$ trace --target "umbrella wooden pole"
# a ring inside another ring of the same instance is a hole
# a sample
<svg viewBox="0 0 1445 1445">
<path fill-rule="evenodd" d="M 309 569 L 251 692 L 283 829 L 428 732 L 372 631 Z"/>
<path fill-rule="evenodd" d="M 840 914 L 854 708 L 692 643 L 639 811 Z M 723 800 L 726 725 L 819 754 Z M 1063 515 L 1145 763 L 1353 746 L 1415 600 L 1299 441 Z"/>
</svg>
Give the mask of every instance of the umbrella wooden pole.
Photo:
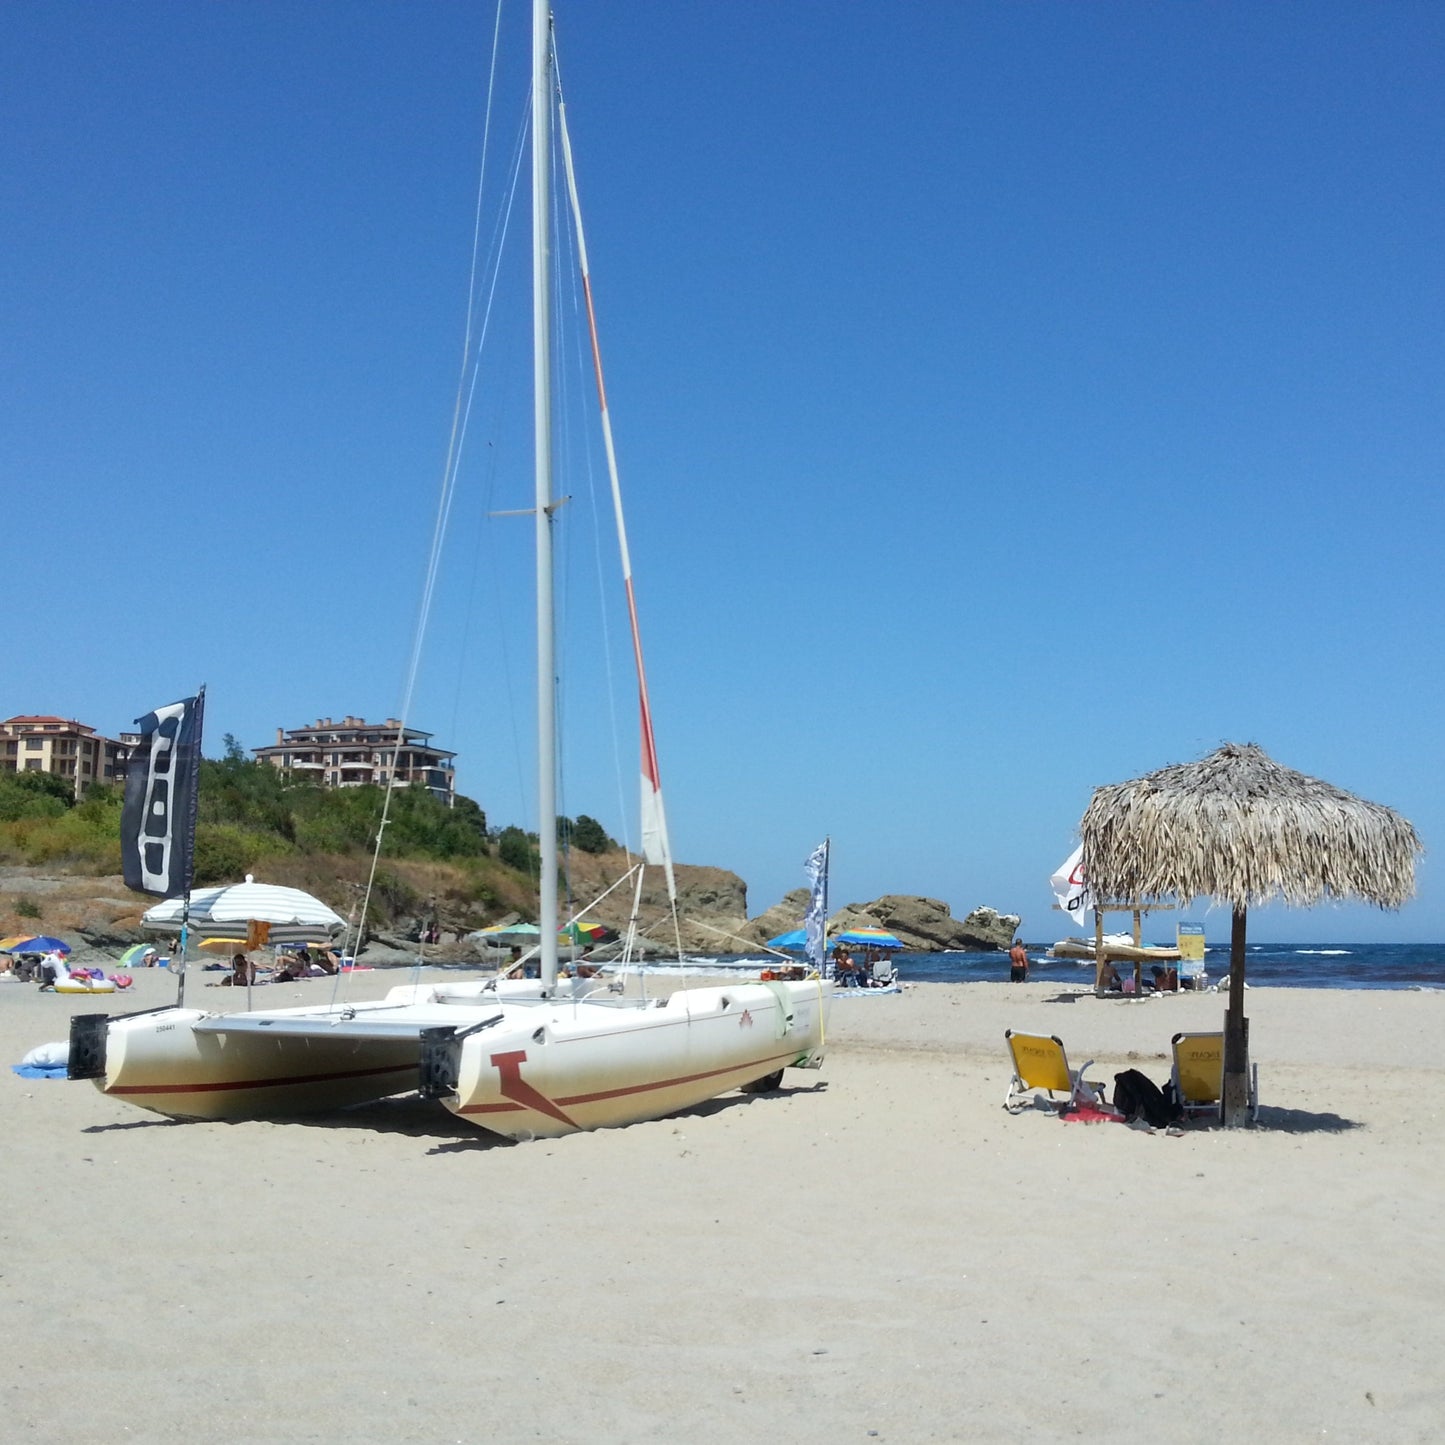
<svg viewBox="0 0 1445 1445">
<path fill-rule="evenodd" d="M 1135 948 L 1140 948 L 1142 943 L 1142 932 L 1141 911 L 1137 908 L 1132 911 L 1132 937 Z M 1135 998 L 1142 998 L 1142 974 L 1143 960 L 1136 957 L 1134 970 Z"/>
<path fill-rule="evenodd" d="M 1221 1121 L 1225 1127 L 1236 1127 L 1247 1123 L 1249 1108 L 1248 1067 L 1248 1023 L 1244 1013 L 1246 910 L 1238 907 L 1233 911 L 1229 997 L 1225 1018 Z"/>
</svg>

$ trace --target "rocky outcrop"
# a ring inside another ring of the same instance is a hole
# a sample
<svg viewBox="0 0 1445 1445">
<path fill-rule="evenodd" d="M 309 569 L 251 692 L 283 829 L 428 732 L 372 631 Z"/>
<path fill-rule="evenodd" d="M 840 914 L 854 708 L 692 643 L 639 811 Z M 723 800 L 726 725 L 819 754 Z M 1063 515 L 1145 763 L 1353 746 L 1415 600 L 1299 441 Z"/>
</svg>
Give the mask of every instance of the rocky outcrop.
<svg viewBox="0 0 1445 1445">
<path fill-rule="evenodd" d="M 953 917 L 947 903 L 931 898 L 902 895 L 887 895 L 871 903 L 850 905 L 836 915 L 832 927 L 882 927 L 901 939 L 908 948 L 923 951 L 982 951 L 1009 948 L 1019 921 L 1018 916 L 1001 914 L 990 908 L 976 908 L 961 922 Z"/>
<path fill-rule="evenodd" d="M 116 954 L 132 943 L 154 939 L 140 928 L 140 913 L 154 900 L 127 892 L 121 879 L 112 877 L 48 876 L 33 868 L 0 868 L 0 932 L 30 929 L 79 937 L 81 948 Z M 742 952 L 801 925 L 810 895 L 798 888 L 756 918 L 747 919 L 747 886 L 735 872 L 711 866 L 676 866 L 683 950 L 701 953 Z M 871 903 L 846 905 L 831 916 L 830 931 L 855 925 L 887 928 L 916 951 L 1007 949 L 1019 923 L 1017 916 L 977 907 L 960 923 L 941 900 L 905 895 L 886 895 Z M 571 899 L 580 908 L 626 874 L 630 861 L 620 852 L 598 855 L 575 853 L 569 858 Z M 676 949 L 662 870 L 648 869 L 639 912 L 640 932 L 663 954 Z M 495 917 L 495 905 L 480 919 L 481 907 L 449 915 L 446 906 L 439 908 L 444 944 L 427 952 L 443 962 L 470 952 L 456 937 Z M 407 927 L 410 910 L 399 920 L 376 931 L 368 941 L 368 951 L 414 957 L 419 918 Z M 631 881 L 617 888 L 587 914 L 589 918 L 624 932 L 632 906 Z M 313 890 L 344 913 L 351 901 L 341 884 L 328 889 L 313 883 Z M 303 887 L 308 879 L 286 879 Z"/>
<path fill-rule="evenodd" d="M 791 891 L 778 903 L 744 925 L 740 930 L 740 936 L 747 944 L 758 945 L 777 935 L 797 929 L 802 925 L 810 897 L 809 889 L 801 888 Z"/>
<path fill-rule="evenodd" d="M 680 864 L 675 866 L 681 941 L 684 952 L 721 953 L 737 951 L 745 946 L 738 938 L 747 925 L 747 886 L 736 873 L 716 867 Z M 574 851 L 568 861 L 573 905 L 581 907 L 622 878 L 630 865 L 627 856 L 619 852 L 591 856 Z M 661 953 L 673 953 L 676 949 L 664 875 L 660 868 L 647 869 L 639 909 L 639 930 L 642 936 L 653 941 Z M 623 932 L 627 926 L 633 898 L 633 883 L 625 882 L 588 912 L 587 918 Z"/>
<path fill-rule="evenodd" d="M 962 921 L 954 919 L 946 902 L 919 896 L 887 895 L 872 902 L 849 904 L 830 915 L 829 934 L 860 927 L 880 927 L 896 935 L 911 952 L 1008 950 L 1020 919 L 1016 915 L 1002 914 L 991 908 L 976 908 Z M 806 890 L 799 889 L 746 925 L 742 935 L 755 944 L 801 925 L 809 896 Z"/>
<path fill-rule="evenodd" d="M 962 930 L 971 941 L 963 946 L 971 949 L 1008 951 L 1017 932 L 1021 921 L 1020 915 L 1002 914 L 990 907 L 977 907 L 963 919 Z"/>
</svg>

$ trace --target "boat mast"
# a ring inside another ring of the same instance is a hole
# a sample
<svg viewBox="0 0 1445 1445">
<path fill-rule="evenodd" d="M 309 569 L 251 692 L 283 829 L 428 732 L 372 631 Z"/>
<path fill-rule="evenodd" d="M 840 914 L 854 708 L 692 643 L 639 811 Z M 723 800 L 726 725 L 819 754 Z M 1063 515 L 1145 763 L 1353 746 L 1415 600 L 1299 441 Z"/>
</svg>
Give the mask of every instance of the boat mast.
<svg viewBox="0 0 1445 1445">
<path fill-rule="evenodd" d="M 550 313 L 550 170 L 551 148 L 550 24 L 549 0 L 533 0 L 532 150 L 535 486 L 538 730 L 540 883 L 538 887 L 542 986 L 550 991 L 556 986 L 558 962 L 558 849 L 556 811 L 554 612 L 553 604 Z"/>
</svg>

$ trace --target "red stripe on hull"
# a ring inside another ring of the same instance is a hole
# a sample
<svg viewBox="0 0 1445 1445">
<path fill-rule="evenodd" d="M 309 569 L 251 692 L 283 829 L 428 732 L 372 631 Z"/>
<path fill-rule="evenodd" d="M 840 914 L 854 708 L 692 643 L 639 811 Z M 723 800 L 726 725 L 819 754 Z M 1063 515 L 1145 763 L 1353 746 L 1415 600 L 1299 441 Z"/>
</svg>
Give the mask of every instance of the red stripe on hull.
<svg viewBox="0 0 1445 1445">
<path fill-rule="evenodd" d="M 642 1084 L 574 1096 L 561 1097 L 553 1102 L 560 1108 L 657 1091 L 757 1067 L 770 1073 L 770 1066 L 784 1065 L 798 1056 L 796 1049 L 786 1053 L 757 1060 L 745 1065 L 738 1065 Z M 525 1106 L 509 1102 L 505 1103 L 469 1105 L 456 1110 L 457 1114 L 493 1114 L 519 1111 Z"/>
</svg>

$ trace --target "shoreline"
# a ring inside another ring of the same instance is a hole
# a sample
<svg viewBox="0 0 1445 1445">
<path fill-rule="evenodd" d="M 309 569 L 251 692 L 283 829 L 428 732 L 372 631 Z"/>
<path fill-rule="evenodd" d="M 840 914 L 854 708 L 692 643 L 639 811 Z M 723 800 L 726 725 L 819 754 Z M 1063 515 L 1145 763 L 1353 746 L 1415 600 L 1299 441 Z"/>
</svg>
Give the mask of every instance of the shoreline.
<svg viewBox="0 0 1445 1445">
<path fill-rule="evenodd" d="M 781 1433 L 792 1441 L 1202 1441 L 1238 1432 L 1280 1439 L 1433 1440 L 1445 1394 L 1430 1382 L 1445 1342 L 1435 1296 L 1445 1257 L 1436 1214 L 1445 1179 L 1440 1123 L 1445 994 L 1253 988 L 1247 1000 L 1263 1105 L 1257 1128 L 1164 1134 L 1005 1112 L 1005 1028 L 1056 1034 L 1095 1080 L 1132 1066 L 1162 1080 L 1173 1031 L 1220 1027 L 1225 998 L 1209 994 L 1106 1000 L 1052 982 L 927 984 L 834 1008 L 827 1059 L 819 1073 L 792 1073 L 776 1095 L 728 1095 L 675 1118 L 552 1141 L 503 1145 L 415 1097 L 295 1122 L 172 1123 L 106 1098 L 88 1084 L 24 1080 L 5 1070 L 0 1100 L 18 1207 L 6 1213 L 0 1292 L 15 1342 L 0 1368 L 13 1433 L 35 1439 L 425 1441 L 523 1437 L 556 1442 L 723 1442 Z M 174 1000 L 174 975 L 153 970 L 128 994 L 83 998 L 0 988 L 0 1045 L 8 1065 L 32 1045 L 64 1036 L 71 1012 L 121 1012 Z M 260 989 L 268 1007 L 324 1000 L 332 979 Z M 393 968 L 352 976 L 353 997 L 375 996 L 400 979 Z M 188 990 L 188 1004 L 241 1006 L 245 992 Z"/>
</svg>

